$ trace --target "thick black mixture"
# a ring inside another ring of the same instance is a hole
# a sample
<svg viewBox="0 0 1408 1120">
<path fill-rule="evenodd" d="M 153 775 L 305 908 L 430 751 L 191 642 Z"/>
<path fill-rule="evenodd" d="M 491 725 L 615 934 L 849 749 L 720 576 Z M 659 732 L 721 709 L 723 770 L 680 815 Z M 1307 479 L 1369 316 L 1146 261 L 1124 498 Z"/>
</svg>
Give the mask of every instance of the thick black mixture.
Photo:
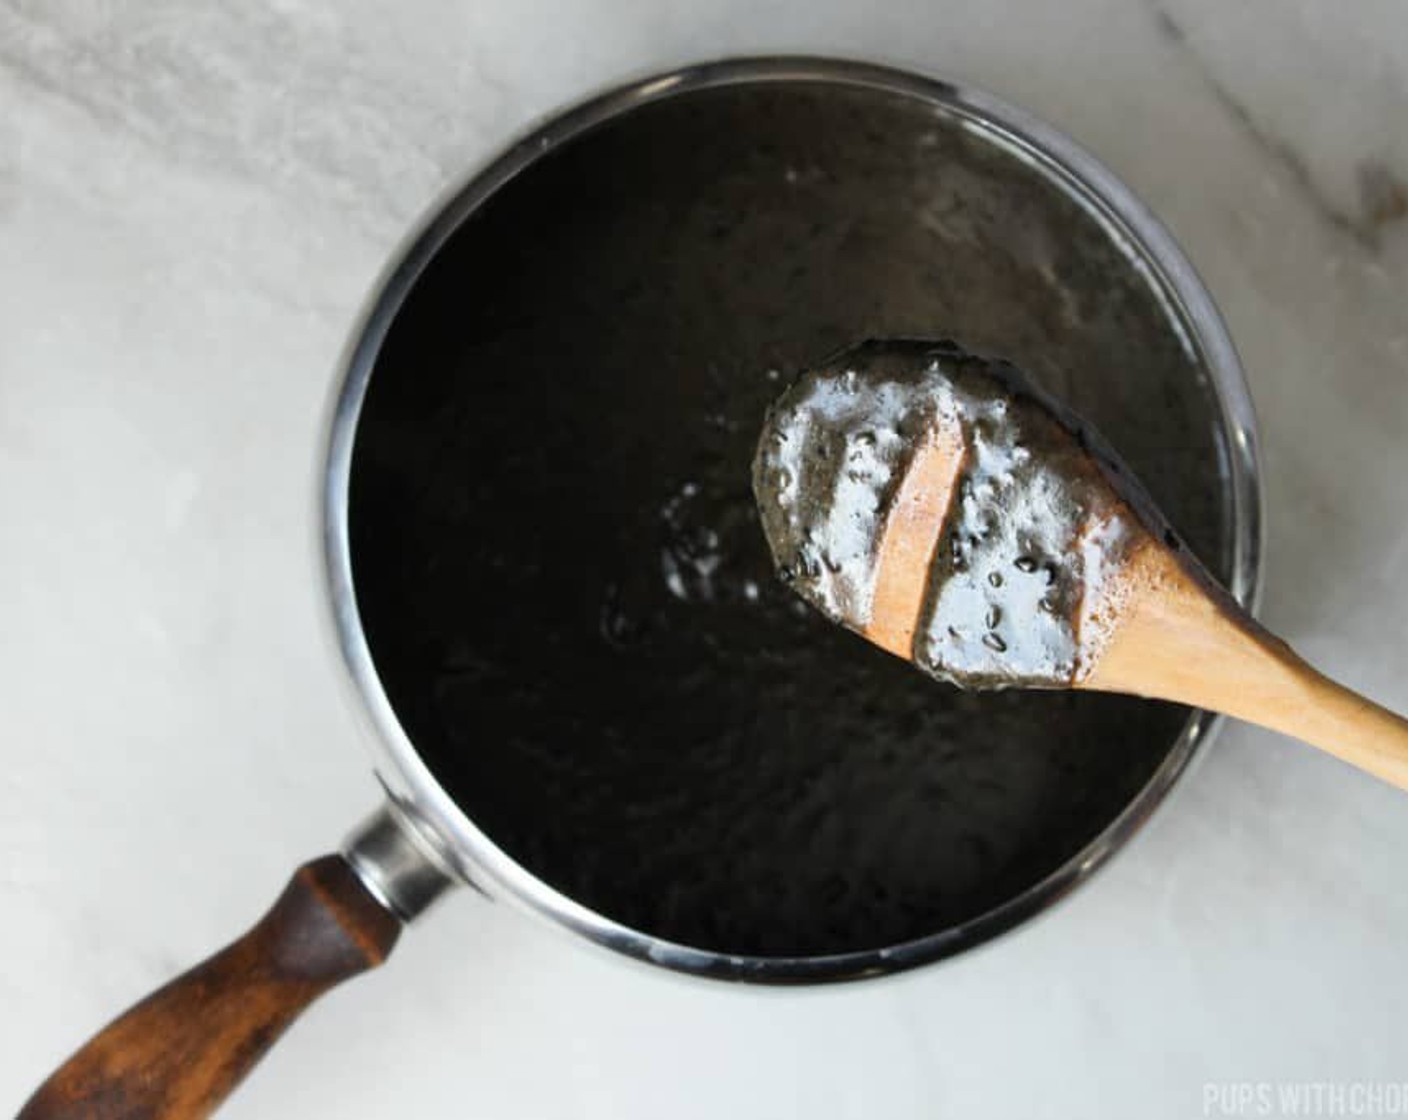
<svg viewBox="0 0 1408 1120">
<path fill-rule="evenodd" d="M 1009 356 L 1094 422 L 1119 448 L 1195 551 L 1224 575 L 1228 543 L 1209 388 L 1152 294 L 1086 212 L 1018 162 L 924 105 L 871 90 L 744 86 L 646 107 L 551 154 L 468 221 L 424 274 L 393 327 L 372 379 L 357 437 L 350 493 L 355 592 L 376 662 L 397 713 L 433 771 L 480 826 L 517 861 L 584 904 L 629 925 L 699 947 L 736 953 L 820 954 L 884 946 L 943 930 L 1003 902 L 1049 873 L 1103 829 L 1158 767 L 1185 717 L 1173 706 L 1078 693 L 966 694 L 935 683 L 808 610 L 775 576 L 750 492 L 750 458 L 767 405 L 802 365 L 864 337 L 953 334 L 980 352 Z"/>
<path fill-rule="evenodd" d="M 826 359 L 790 386 L 768 412 L 752 467 L 760 518 L 781 579 L 830 619 L 864 634 L 871 625 L 880 549 L 890 511 L 918 448 L 944 421 L 952 425 L 965 449 L 948 512 L 933 519 L 935 537 L 912 646 L 904 654 L 943 681 L 967 688 L 1067 688 L 1085 679 L 1110 633 L 1095 617 L 1133 544 L 1165 530 L 1147 495 L 1095 432 L 1013 366 L 969 354 L 951 340 L 870 340 Z"/>
</svg>

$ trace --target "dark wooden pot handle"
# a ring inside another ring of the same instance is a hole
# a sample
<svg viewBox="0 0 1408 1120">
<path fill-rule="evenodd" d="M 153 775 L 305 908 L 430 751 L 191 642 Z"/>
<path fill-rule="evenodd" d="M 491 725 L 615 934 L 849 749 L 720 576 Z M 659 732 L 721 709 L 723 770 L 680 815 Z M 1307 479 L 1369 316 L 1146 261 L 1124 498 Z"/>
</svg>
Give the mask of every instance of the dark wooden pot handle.
<svg viewBox="0 0 1408 1120">
<path fill-rule="evenodd" d="M 137 1004 L 80 1048 L 27 1102 L 17 1120 L 192 1120 L 210 1115 L 291 1023 L 314 1000 L 341 981 L 381 964 L 397 941 L 402 923 L 369 893 L 342 856 L 331 855 L 300 866 L 271 910 L 246 934 Z"/>
</svg>

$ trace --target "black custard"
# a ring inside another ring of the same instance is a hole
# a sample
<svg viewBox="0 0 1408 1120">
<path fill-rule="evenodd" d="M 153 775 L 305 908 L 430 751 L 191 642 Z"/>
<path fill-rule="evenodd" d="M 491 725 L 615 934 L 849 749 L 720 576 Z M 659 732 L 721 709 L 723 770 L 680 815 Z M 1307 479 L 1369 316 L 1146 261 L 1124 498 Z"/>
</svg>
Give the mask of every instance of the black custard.
<svg viewBox="0 0 1408 1120">
<path fill-rule="evenodd" d="M 800 83 L 735 86 L 648 104 L 553 150 L 518 175 L 447 242 L 397 311 L 358 420 L 349 509 L 356 604 L 385 693 L 422 760 L 479 829 L 521 866 L 594 911 L 636 929 L 718 952 L 821 955 L 888 946 L 960 926 L 1037 884 L 1106 828 L 1160 770 L 1187 716 L 1175 706 L 1075 692 L 947 689 L 824 619 L 777 580 L 750 490 L 749 469 L 764 412 L 801 364 L 862 338 L 911 336 L 941 322 L 977 351 L 1006 353 L 1113 438 L 1194 548 L 1217 563 L 1231 556 L 1231 505 L 1221 481 L 1217 398 L 1158 292 L 1105 227 L 1034 165 L 925 103 L 861 87 Z"/>
</svg>

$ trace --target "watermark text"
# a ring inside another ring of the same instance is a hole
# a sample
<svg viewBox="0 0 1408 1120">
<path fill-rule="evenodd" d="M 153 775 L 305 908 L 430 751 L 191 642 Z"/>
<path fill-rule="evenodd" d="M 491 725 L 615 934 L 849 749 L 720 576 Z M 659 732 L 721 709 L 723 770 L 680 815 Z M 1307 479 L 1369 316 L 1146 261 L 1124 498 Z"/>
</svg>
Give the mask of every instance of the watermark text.
<svg viewBox="0 0 1408 1120">
<path fill-rule="evenodd" d="M 1217 1081 L 1204 1083 L 1202 1093 L 1202 1115 L 1206 1117 L 1408 1117 L 1408 1082 L 1382 1081 Z"/>
</svg>

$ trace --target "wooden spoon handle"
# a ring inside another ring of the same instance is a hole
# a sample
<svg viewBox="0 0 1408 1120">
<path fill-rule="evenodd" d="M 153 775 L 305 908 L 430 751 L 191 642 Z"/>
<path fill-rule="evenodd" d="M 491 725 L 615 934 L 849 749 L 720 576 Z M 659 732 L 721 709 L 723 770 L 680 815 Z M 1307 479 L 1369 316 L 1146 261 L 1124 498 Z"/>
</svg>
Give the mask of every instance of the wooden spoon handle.
<svg viewBox="0 0 1408 1120">
<path fill-rule="evenodd" d="M 1285 653 L 1294 661 L 1277 707 L 1262 711 L 1254 721 L 1302 740 L 1399 788 L 1408 791 L 1408 720 L 1323 675 L 1300 659 L 1287 647 Z"/>
<path fill-rule="evenodd" d="M 1121 623 L 1083 688 L 1153 696 L 1228 714 L 1301 740 L 1402 789 L 1408 790 L 1408 721 L 1325 676 L 1299 657 L 1285 642 L 1265 630 L 1189 562 L 1153 544 L 1137 560 L 1136 591 L 1124 608 Z"/>
<path fill-rule="evenodd" d="M 302 1011 L 332 986 L 383 962 L 400 934 L 401 922 L 370 895 L 342 856 L 330 855 L 300 866 L 271 910 L 246 934 L 140 1002 L 87 1042 L 37 1090 L 21 1111 L 17 1120 L 192 1120 L 210 1115 Z"/>
</svg>

